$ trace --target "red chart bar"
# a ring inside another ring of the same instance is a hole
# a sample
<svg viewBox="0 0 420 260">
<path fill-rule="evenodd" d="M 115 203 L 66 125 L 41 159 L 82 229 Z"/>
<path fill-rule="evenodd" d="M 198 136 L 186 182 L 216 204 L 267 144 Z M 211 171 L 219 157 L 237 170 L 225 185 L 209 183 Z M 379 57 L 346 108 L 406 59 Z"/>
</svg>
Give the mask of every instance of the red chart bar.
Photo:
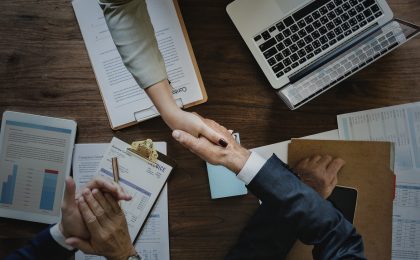
<svg viewBox="0 0 420 260">
<path fill-rule="evenodd" d="M 59 171 L 55 170 L 45 169 L 45 173 L 55 174 L 59 174 Z"/>
</svg>

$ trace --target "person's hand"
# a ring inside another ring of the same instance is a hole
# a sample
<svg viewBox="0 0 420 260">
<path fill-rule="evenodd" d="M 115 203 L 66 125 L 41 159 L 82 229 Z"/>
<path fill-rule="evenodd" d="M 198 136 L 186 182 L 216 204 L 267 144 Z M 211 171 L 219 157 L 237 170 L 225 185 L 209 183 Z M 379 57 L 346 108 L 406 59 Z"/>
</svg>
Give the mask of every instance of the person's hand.
<svg viewBox="0 0 420 260">
<path fill-rule="evenodd" d="M 221 135 L 228 145 L 224 148 L 213 143 L 203 136 L 196 137 L 180 129 L 174 130 L 172 134 L 175 139 L 192 152 L 211 164 L 222 165 L 228 168 L 237 174 L 243 167 L 250 156 L 250 152 L 237 143 L 227 129 L 212 120 L 202 118 L 197 115 L 198 118 L 214 131 Z"/>
<path fill-rule="evenodd" d="M 214 129 L 203 121 L 205 120 L 197 114 L 184 111 L 180 109 L 178 109 L 172 113 L 171 117 L 168 121 L 168 124 L 172 130 L 181 130 L 195 137 L 203 136 L 204 137 L 211 142 L 218 145 L 223 146 L 227 145 L 227 141 L 225 136 Z"/>
<path fill-rule="evenodd" d="M 66 177 L 66 185 L 63 202 L 61 208 L 62 218 L 59 224 L 59 228 L 64 237 L 68 237 L 72 236 L 79 237 L 83 239 L 89 238 L 89 233 L 77 206 L 76 197 L 75 193 L 76 189 L 75 183 L 71 177 Z M 96 177 L 85 186 L 89 189 L 93 189 L 96 188 L 108 192 L 118 200 L 130 200 L 131 196 L 125 193 L 119 185 L 115 183 L 100 177 Z"/>
<path fill-rule="evenodd" d="M 328 155 L 316 155 L 302 160 L 292 169 L 300 178 L 303 182 L 312 188 L 317 192 L 324 198 L 328 198 L 331 194 L 337 183 L 338 179 L 337 175 L 339 171 L 344 165 L 345 161 L 339 158 L 333 158 Z"/>
<path fill-rule="evenodd" d="M 78 200 L 78 206 L 91 237 L 87 240 L 74 237 L 66 239 L 66 243 L 81 250 L 85 253 L 105 256 L 108 259 L 126 259 L 130 256 L 137 255 L 129 235 L 127 223 L 123 212 L 115 199 L 108 193 L 103 193 L 97 189 L 90 190 L 84 188 L 83 195 Z"/>
<path fill-rule="evenodd" d="M 168 81 L 169 80 L 163 80 L 145 89 L 147 94 L 159 112 L 162 118 L 169 127 L 173 130 L 178 129 L 188 133 L 195 137 L 203 136 L 215 144 L 219 144 L 224 147 L 226 144 L 225 140 L 220 140 L 224 137 L 212 129 L 205 124 L 198 115 L 184 111 L 177 106 L 172 94 L 172 88 Z"/>
</svg>

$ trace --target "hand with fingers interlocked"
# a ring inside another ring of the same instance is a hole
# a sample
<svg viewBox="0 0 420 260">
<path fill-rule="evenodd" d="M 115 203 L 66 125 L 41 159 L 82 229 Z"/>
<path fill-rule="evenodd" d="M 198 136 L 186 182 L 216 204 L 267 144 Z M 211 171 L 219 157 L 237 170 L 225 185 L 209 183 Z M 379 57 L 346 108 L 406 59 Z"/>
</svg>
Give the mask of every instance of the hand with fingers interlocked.
<svg viewBox="0 0 420 260">
<path fill-rule="evenodd" d="M 78 207 L 88 231 L 91 236 L 87 239 L 83 239 L 79 237 L 70 237 L 66 239 L 66 243 L 81 250 L 86 253 L 104 256 L 108 259 L 124 259 L 137 254 L 131 240 L 125 216 L 116 199 L 108 193 L 104 193 L 97 189 L 90 190 L 86 187 L 78 199 Z"/>
<path fill-rule="evenodd" d="M 338 177 L 337 175 L 339 171 L 344 165 L 345 161 L 339 158 L 334 158 L 328 155 L 315 155 L 309 158 L 306 158 L 297 163 L 293 170 L 303 182 L 312 188 L 317 192 L 324 198 L 328 198 L 331 194 L 338 181 Z"/>
<path fill-rule="evenodd" d="M 89 233 L 85 224 L 82 218 L 81 212 L 79 211 L 77 203 L 77 199 L 80 198 L 80 194 L 76 194 L 76 187 L 73 179 L 69 177 L 66 180 L 66 186 L 65 190 L 64 197 L 61 208 L 62 218 L 58 226 L 60 230 L 64 237 L 68 237 L 73 236 L 85 239 L 89 238 Z M 129 195 L 117 184 L 101 177 L 96 177 L 86 185 L 86 188 L 91 189 L 96 188 L 108 193 L 118 200 L 130 200 L 131 196 Z"/>
</svg>

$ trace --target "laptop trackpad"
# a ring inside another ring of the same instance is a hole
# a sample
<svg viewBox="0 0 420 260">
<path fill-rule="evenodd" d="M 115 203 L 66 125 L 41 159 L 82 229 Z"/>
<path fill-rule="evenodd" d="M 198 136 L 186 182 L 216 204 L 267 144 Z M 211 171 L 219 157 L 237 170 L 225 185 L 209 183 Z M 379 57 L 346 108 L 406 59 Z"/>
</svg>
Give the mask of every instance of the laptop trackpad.
<svg viewBox="0 0 420 260">
<path fill-rule="evenodd" d="M 304 0 L 276 0 L 276 4 L 277 3 L 284 14 L 287 14 L 293 11 L 307 3 L 311 2 L 312 1 Z"/>
</svg>

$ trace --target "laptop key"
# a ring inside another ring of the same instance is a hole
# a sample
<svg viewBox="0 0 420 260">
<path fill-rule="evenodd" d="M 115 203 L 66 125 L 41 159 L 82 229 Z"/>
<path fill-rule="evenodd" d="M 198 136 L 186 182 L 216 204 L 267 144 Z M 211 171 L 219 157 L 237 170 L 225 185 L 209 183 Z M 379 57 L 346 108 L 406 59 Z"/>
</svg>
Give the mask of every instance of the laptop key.
<svg viewBox="0 0 420 260">
<path fill-rule="evenodd" d="M 293 53 L 298 51 L 299 48 L 298 48 L 296 44 L 291 45 L 289 48 L 291 51 L 292 53 L 293 51 Z"/>
<path fill-rule="evenodd" d="M 326 36 L 323 36 L 319 39 L 322 44 L 326 44 L 324 43 L 328 42 L 328 40 Z"/>
<path fill-rule="evenodd" d="M 296 68 L 299 64 L 300 63 L 296 62 L 291 65 L 292 68 Z"/>
<path fill-rule="evenodd" d="M 289 37 L 291 35 L 291 31 L 289 29 L 285 29 L 283 32 L 283 33 L 285 37 Z"/>
<path fill-rule="evenodd" d="M 319 52 L 320 54 L 322 50 L 320 49 L 322 48 L 319 48 L 314 51 L 315 55 L 319 54 Z"/>
<path fill-rule="evenodd" d="M 280 71 L 282 72 L 280 72 L 276 74 L 277 78 L 278 78 L 284 75 L 284 72 Z"/>
<path fill-rule="evenodd" d="M 292 16 L 290 16 L 285 19 L 283 21 L 286 27 L 290 27 L 293 23 L 294 25 L 294 21 Z"/>
<path fill-rule="evenodd" d="M 306 44 L 305 44 L 304 40 L 299 40 L 297 43 L 297 44 L 299 48 L 303 48 Z"/>
<path fill-rule="evenodd" d="M 272 67 L 272 69 L 274 73 L 278 73 L 280 71 L 284 68 L 284 66 L 281 62 L 277 64 Z"/>
<path fill-rule="evenodd" d="M 320 8 L 320 12 L 323 16 L 324 15 L 329 12 L 328 11 L 328 10 L 326 6 L 322 6 L 324 7 Z"/>
<path fill-rule="evenodd" d="M 267 40 L 271 38 L 271 36 L 269 32 L 268 31 L 264 31 L 262 34 L 262 35 L 265 41 L 266 40 Z"/>
<path fill-rule="evenodd" d="M 373 13 L 375 13 L 380 10 L 379 6 L 375 4 L 375 5 L 372 6 L 371 9 Z"/>
<path fill-rule="evenodd" d="M 306 26 L 306 24 L 304 20 L 305 19 L 301 19 L 298 23 L 299 27 L 302 28 Z"/>
<path fill-rule="evenodd" d="M 278 62 L 282 61 L 284 57 L 283 56 L 281 53 L 279 53 L 274 56 L 274 57 Z"/>
<path fill-rule="evenodd" d="M 327 29 L 329 30 L 333 30 L 335 26 L 334 26 L 333 22 L 330 22 L 326 24 Z"/>
<path fill-rule="evenodd" d="M 375 16 L 376 18 L 382 15 L 382 12 L 380 11 L 376 13 L 375 12 Z"/>
<path fill-rule="evenodd" d="M 364 3 L 363 4 L 365 8 L 366 8 L 376 3 L 375 2 L 374 0 L 366 0 L 362 2 Z"/>
<path fill-rule="evenodd" d="M 294 34 L 290 37 L 293 42 L 297 42 L 299 40 L 299 36 L 296 34 Z"/>
<path fill-rule="evenodd" d="M 276 25 L 276 26 L 279 31 L 281 31 L 285 29 L 285 24 L 284 26 L 283 22 L 281 22 Z"/>
<path fill-rule="evenodd" d="M 329 46 L 328 44 L 324 44 L 321 48 L 323 49 L 321 50 L 324 50 L 330 47 Z"/>
<path fill-rule="evenodd" d="M 291 53 L 289 49 L 286 49 L 282 51 L 282 53 L 284 57 L 288 57 Z"/>
<path fill-rule="evenodd" d="M 290 59 L 293 61 L 291 62 L 296 62 L 299 58 L 299 57 L 296 53 L 292 55 L 291 54 Z"/>
<path fill-rule="evenodd" d="M 285 74 L 286 73 L 287 73 L 292 70 L 290 69 L 292 68 L 288 67 L 283 70 Z"/>
<path fill-rule="evenodd" d="M 271 48 L 262 54 L 264 55 L 266 59 L 268 59 L 277 53 L 277 51 L 275 47 L 273 47 Z"/>
<path fill-rule="evenodd" d="M 271 39 L 265 42 L 259 46 L 260 50 L 263 52 L 264 52 L 276 44 L 276 40 L 273 38 L 271 38 Z"/>
<path fill-rule="evenodd" d="M 258 35 L 254 37 L 254 41 L 256 41 L 256 42 L 260 40 L 262 37 L 261 35 Z"/>
<path fill-rule="evenodd" d="M 268 62 L 270 66 L 274 66 L 272 65 L 276 64 L 276 59 L 273 57 L 269 59 Z"/>
<path fill-rule="evenodd" d="M 368 22 L 372 22 L 375 18 L 372 16 L 368 17 L 367 20 Z"/>
<path fill-rule="evenodd" d="M 320 15 L 319 11 L 316 11 L 312 13 L 312 16 L 314 20 L 316 20 L 321 17 L 321 13 Z"/>
<path fill-rule="evenodd" d="M 276 35 L 275 38 L 276 38 L 278 42 L 280 42 L 284 39 L 284 35 L 283 37 L 282 33 L 280 33 Z"/>
<path fill-rule="evenodd" d="M 360 28 L 357 24 L 356 26 L 352 27 L 352 30 L 353 32 L 358 30 Z"/>
<path fill-rule="evenodd" d="M 298 31 L 299 29 L 299 27 L 295 24 L 293 24 L 290 28 L 290 29 L 293 33 Z"/>
<path fill-rule="evenodd" d="M 298 51 L 298 56 L 299 54 L 300 58 L 305 57 L 306 53 L 304 49 L 302 49 Z"/>
<path fill-rule="evenodd" d="M 307 55 L 307 59 L 310 59 L 315 56 L 314 55 L 313 53 L 310 53 Z"/>
<path fill-rule="evenodd" d="M 276 45 L 277 49 L 280 51 L 281 51 L 285 48 L 284 44 L 280 42 L 280 43 Z"/>
<path fill-rule="evenodd" d="M 293 62 L 289 59 L 291 58 L 286 58 L 286 60 L 285 58 L 283 62 L 285 66 L 288 66 Z"/>
<path fill-rule="evenodd" d="M 304 61 L 305 63 L 307 59 L 306 58 L 306 57 L 302 57 L 299 61 L 300 64 L 304 63 Z"/>
<path fill-rule="evenodd" d="M 286 38 L 288 39 L 284 40 L 284 43 L 287 48 L 289 46 L 292 45 L 292 40 L 290 38 Z"/>
<path fill-rule="evenodd" d="M 272 32 L 276 30 L 276 27 L 275 26 L 271 26 L 273 27 L 269 28 L 269 32 Z"/>
</svg>

